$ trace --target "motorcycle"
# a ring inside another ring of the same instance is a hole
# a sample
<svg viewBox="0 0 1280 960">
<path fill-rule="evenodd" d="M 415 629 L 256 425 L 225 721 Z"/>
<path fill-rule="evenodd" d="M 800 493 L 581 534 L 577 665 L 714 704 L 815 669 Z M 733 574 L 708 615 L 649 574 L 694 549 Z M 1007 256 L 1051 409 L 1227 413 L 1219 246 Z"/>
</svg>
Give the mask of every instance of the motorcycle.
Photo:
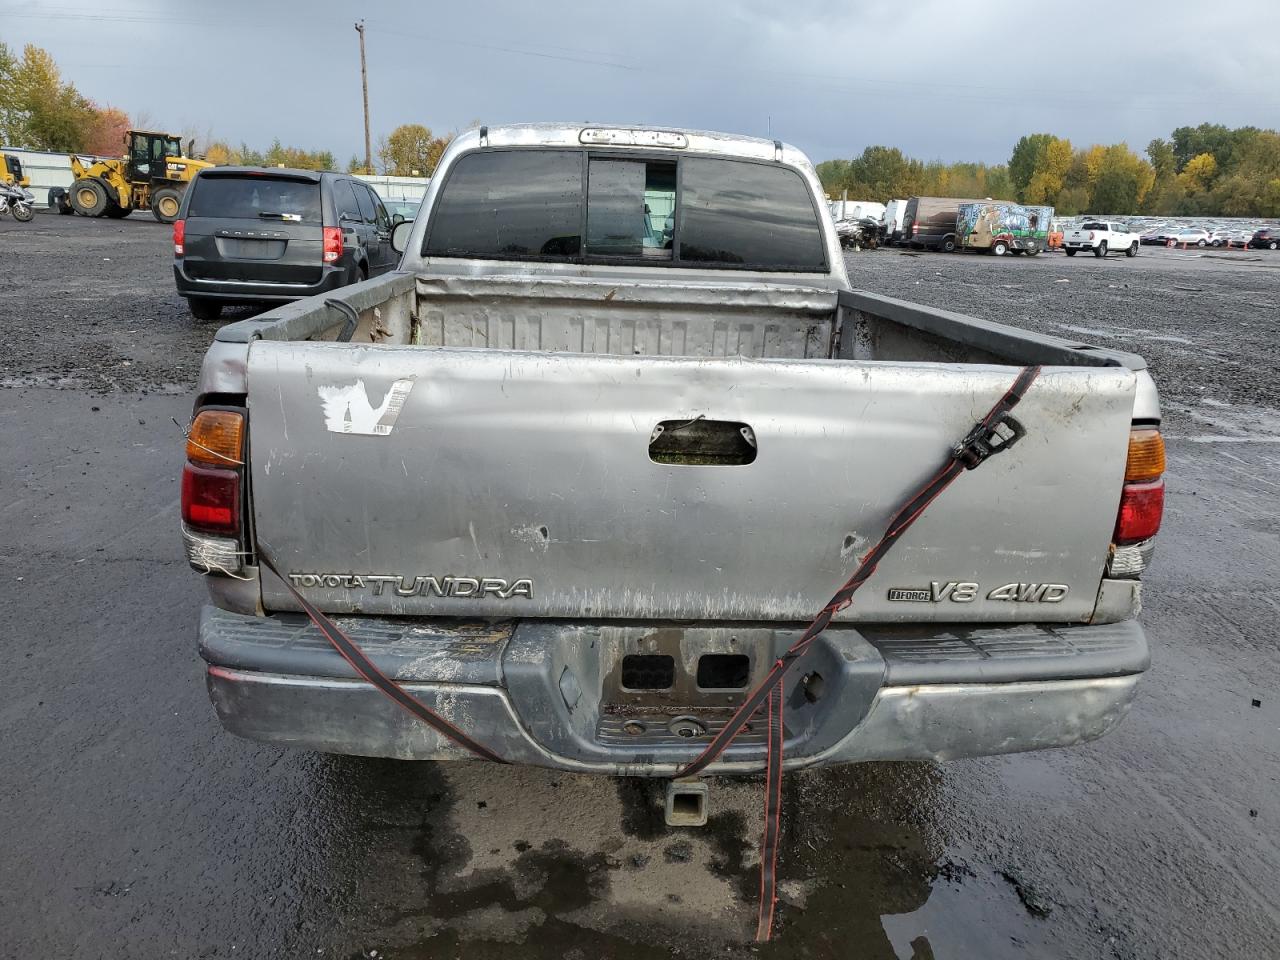
<svg viewBox="0 0 1280 960">
<path fill-rule="evenodd" d="M 32 220 L 34 215 L 34 196 L 28 191 L 15 185 L 0 183 L 0 217 L 10 212 L 16 221 L 23 222 L 28 222 Z"/>
</svg>

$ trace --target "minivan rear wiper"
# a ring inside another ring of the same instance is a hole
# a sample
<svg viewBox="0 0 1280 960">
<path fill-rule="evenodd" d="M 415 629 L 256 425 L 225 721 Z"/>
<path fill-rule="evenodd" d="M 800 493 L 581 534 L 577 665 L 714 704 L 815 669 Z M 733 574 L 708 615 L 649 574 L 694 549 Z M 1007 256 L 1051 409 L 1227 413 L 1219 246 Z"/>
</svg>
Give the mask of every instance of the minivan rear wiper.
<svg viewBox="0 0 1280 960">
<path fill-rule="evenodd" d="M 258 217 L 264 219 L 276 219 L 286 221 L 301 222 L 301 215 L 288 213 L 260 211 Z"/>
</svg>

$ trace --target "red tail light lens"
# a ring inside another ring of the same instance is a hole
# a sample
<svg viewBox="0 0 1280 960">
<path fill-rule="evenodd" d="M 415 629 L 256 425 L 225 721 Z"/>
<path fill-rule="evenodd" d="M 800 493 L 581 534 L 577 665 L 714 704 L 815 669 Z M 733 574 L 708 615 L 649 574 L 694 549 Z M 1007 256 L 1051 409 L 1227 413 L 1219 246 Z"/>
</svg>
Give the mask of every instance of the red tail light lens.
<svg viewBox="0 0 1280 960">
<path fill-rule="evenodd" d="M 1163 510 L 1165 486 L 1162 479 L 1147 483 L 1129 483 L 1124 486 L 1114 537 L 1115 543 L 1123 545 L 1150 539 L 1160 530 Z"/>
<path fill-rule="evenodd" d="M 180 219 L 173 222 L 173 243 L 175 256 L 183 256 L 185 252 L 185 221 Z"/>
<path fill-rule="evenodd" d="M 238 534 L 240 523 L 240 483 L 238 474 L 233 470 L 201 467 L 188 463 L 183 470 L 181 490 L 181 513 L 183 521 L 192 529 L 204 532 L 233 535 Z"/>
<path fill-rule="evenodd" d="M 341 258 L 344 249 L 342 233 L 340 227 L 323 227 L 323 263 L 335 263 Z"/>
</svg>

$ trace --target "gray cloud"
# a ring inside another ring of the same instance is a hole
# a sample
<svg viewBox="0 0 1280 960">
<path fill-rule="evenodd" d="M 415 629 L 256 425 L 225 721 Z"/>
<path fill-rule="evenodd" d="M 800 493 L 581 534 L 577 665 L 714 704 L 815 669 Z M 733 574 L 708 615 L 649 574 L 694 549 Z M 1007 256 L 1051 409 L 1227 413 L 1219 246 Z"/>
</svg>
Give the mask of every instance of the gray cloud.
<svg viewBox="0 0 1280 960">
<path fill-rule="evenodd" d="M 632 120 L 774 135 L 803 147 L 815 160 L 855 154 L 870 143 L 892 144 L 922 158 L 1003 160 L 1021 134 L 1046 129 L 1083 144 L 1127 140 L 1137 149 L 1178 125 L 1210 121 L 1280 127 L 1280 96 L 1273 84 L 1280 5 L 1264 0 L 1211 4 L 1198 0 L 1082 5 L 1027 3 L 743 1 L 710 4 L 654 0 L 641 4 L 484 1 L 456 4 L 225 1 L 196 7 L 138 0 L 122 11 L 61 3 L 9 3 L 0 8 L 0 39 L 44 45 L 86 94 L 171 127 L 194 126 L 226 139 L 264 146 L 272 137 L 346 157 L 362 151 L 355 17 L 367 18 L 371 101 L 375 132 L 414 120 L 444 131 L 478 120 L 488 123 L 536 119 Z"/>
</svg>

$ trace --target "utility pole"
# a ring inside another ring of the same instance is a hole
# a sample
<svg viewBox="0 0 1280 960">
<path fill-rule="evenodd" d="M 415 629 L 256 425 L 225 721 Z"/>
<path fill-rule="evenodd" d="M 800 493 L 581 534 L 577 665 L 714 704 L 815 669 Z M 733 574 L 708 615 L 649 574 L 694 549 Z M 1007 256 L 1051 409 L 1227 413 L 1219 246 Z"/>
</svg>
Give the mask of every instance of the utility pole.
<svg viewBox="0 0 1280 960">
<path fill-rule="evenodd" d="M 365 155 L 364 164 L 366 173 L 373 173 L 371 153 L 371 147 L 369 113 L 367 75 L 365 47 L 365 30 L 364 21 L 362 20 L 353 25 L 359 36 L 360 54 L 363 101 Z"/>
</svg>

